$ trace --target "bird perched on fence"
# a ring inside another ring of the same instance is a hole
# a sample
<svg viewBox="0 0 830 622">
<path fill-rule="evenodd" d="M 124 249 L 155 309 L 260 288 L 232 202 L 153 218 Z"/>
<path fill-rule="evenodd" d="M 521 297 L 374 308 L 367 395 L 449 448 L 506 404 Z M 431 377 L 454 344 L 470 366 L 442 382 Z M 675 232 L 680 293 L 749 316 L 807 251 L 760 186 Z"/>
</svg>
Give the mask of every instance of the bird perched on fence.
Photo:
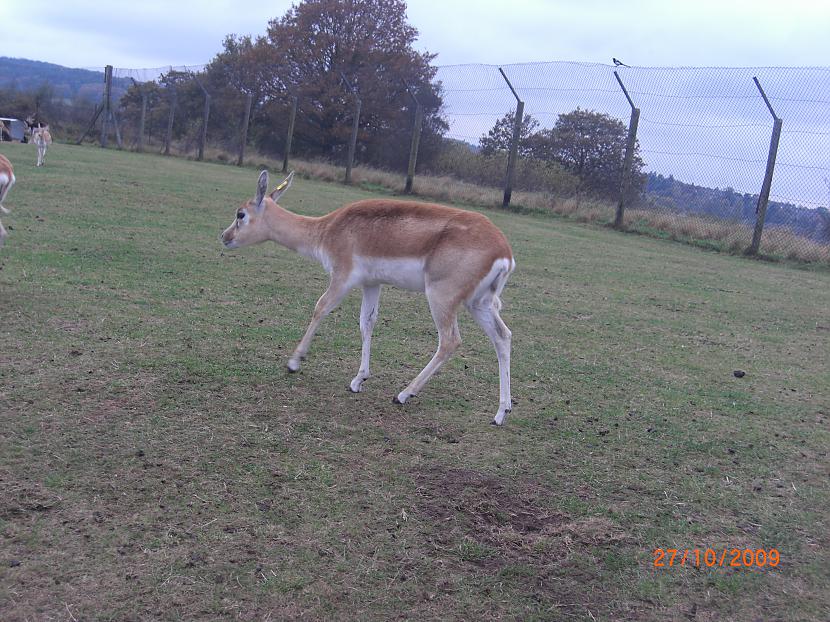
<svg viewBox="0 0 830 622">
<path fill-rule="evenodd" d="M 616 58 L 612 58 L 612 60 L 615 66 L 616 66 L 631 67 L 618 59 Z"/>
</svg>

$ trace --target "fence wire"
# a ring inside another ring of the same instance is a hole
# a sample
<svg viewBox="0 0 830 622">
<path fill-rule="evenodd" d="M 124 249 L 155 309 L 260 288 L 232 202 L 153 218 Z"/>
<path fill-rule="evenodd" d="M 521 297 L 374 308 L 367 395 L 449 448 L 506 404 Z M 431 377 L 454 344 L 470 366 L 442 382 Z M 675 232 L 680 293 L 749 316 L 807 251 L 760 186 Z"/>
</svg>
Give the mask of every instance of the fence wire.
<svg viewBox="0 0 830 622">
<path fill-rule="evenodd" d="M 501 67 L 525 104 L 524 112 L 539 121 L 541 129 L 554 127 L 559 117 L 578 108 L 607 114 L 628 125 L 630 106 L 614 75 L 616 71 L 640 113 L 637 140 L 648 178 L 645 193 L 631 215 L 687 236 L 714 237 L 736 247 L 749 242 L 765 173 L 774 120 L 752 78 L 758 78 L 777 116 L 783 120 L 762 244 L 771 253 L 827 259 L 830 242 L 830 219 L 827 210 L 830 196 L 830 68 L 675 68 L 619 67 L 587 63 L 555 62 L 508 65 Z M 460 65 L 440 67 L 436 79 L 443 85 L 444 113 L 449 123 L 448 137 L 476 145 L 502 115 L 515 109 L 516 100 L 495 65 Z"/>
<path fill-rule="evenodd" d="M 695 68 L 631 67 L 573 62 L 509 64 L 501 67 L 524 105 L 524 112 L 538 122 L 535 132 L 550 131 L 564 115 L 579 110 L 601 113 L 627 127 L 632 109 L 614 74 L 615 70 L 640 114 L 636 136 L 641 164 L 642 184 L 637 199 L 626 204 L 625 227 L 658 230 L 678 237 L 707 240 L 735 250 L 748 248 L 755 224 L 770 148 L 774 119 L 753 79 L 757 79 L 782 127 L 771 184 L 761 249 L 764 253 L 830 262 L 830 93 L 830 67 Z M 144 134 L 154 147 L 169 139 L 175 121 L 176 136 L 185 136 L 184 149 L 203 149 L 205 140 L 242 156 L 247 137 L 272 146 L 285 144 L 287 120 L 272 128 L 274 109 L 288 117 L 290 106 L 275 100 L 251 99 L 251 94 L 225 84 L 203 82 L 206 64 L 149 68 L 117 68 L 113 70 L 112 100 L 133 146 L 143 144 Z M 434 80 L 443 101 L 439 113 L 447 128 L 442 138 L 478 154 L 484 138 L 497 122 L 516 109 L 516 98 L 496 65 L 471 64 L 438 67 Z M 545 195 L 541 203 L 563 211 L 604 211 L 600 218 L 611 219 L 616 200 L 606 196 L 604 203 L 553 180 L 547 187 L 518 174 L 514 190 Z M 465 178 L 463 172 L 435 164 L 436 146 L 432 141 L 430 158 L 418 158 L 418 173 L 434 171 Z M 501 164 L 493 164 L 488 178 L 496 186 L 504 181 Z M 410 125 L 390 129 L 402 135 L 412 131 Z M 137 86 L 145 99 L 144 104 L 129 91 Z M 270 121 L 255 111 L 270 109 Z M 141 125 L 137 122 L 140 107 L 146 107 Z M 365 107 L 362 114 L 369 120 L 373 111 Z M 408 150 L 408 142 L 400 141 L 400 150 Z M 251 135 L 246 123 L 251 113 Z"/>
</svg>

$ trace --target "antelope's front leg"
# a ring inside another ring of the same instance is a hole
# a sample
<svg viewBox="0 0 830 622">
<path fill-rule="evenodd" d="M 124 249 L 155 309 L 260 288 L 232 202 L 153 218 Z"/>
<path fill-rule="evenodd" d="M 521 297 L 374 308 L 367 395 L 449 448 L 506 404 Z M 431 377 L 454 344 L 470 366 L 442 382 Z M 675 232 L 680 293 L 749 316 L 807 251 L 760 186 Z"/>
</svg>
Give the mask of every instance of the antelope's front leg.
<svg viewBox="0 0 830 622">
<path fill-rule="evenodd" d="M 355 393 L 361 391 L 362 383 L 371 375 L 369 370 L 372 332 L 378 316 L 378 306 L 380 291 L 380 285 L 364 286 L 360 317 L 360 326 L 362 341 L 362 346 L 361 361 L 359 371 L 350 384 L 350 390 Z"/>
<path fill-rule="evenodd" d="M 312 339 L 323 318 L 329 314 L 332 310 L 338 306 L 349 290 L 345 285 L 345 280 L 333 280 L 329 287 L 320 298 L 317 303 L 310 323 L 302 339 L 290 358 L 287 365 L 289 372 L 295 372 L 299 370 L 300 366 L 300 361 L 304 359 L 309 348 Z"/>
</svg>

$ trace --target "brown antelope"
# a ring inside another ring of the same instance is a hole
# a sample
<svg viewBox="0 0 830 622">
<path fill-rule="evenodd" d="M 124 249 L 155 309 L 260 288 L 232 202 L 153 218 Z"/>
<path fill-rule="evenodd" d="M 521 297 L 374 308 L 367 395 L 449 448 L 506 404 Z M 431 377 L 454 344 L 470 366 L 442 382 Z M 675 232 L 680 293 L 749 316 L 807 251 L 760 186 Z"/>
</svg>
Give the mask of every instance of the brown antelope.
<svg viewBox="0 0 830 622">
<path fill-rule="evenodd" d="M 2 204 L 11 188 L 15 182 L 15 177 L 13 172 L 13 168 L 10 161 L 0 153 L 0 213 L 10 213 Z M 7 232 L 0 221 L 0 248 L 4 244 Z"/>
<path fill-rule="evenodd" d="M 349 204 L 321 217 L 308 217 L 291 213 L 276 203 L 291 184 L 293 172 L 267 196 L 268 174 L 263 170 L 258 181 L 256 197 L 244 203 L 237 209 L 234 221 L 219 237 L 225 248 L 235 249 L 270 240 L 321 263 L 330 276 L 329 286 L 318 301 L 305 334 L 288 361 L 288 371 L 297 372 L 319 324 L 341 301 L 352 288 L 361 287 L 363 294 L 360 316 L 362 355 L 358 372 L 350 384 L 350 391 L 358 392 L 368 377 L 372 331 L 378 316 L 378 306 L 381 284 L 387 284 L 406 289 L 425 292 L 439 336 L 438 351 L 421 372 L 392 402 L 402 404 L 419 393 L 430 378 L 451 356 L 461 343 L 456 313 L 463 304 L 495 345 L 499 365 L 500 401 L 493 423 L 500 426 L 511 409 L 510 372 L 511 332 L 500 317 L 500 295 L 515 265 L 510 245 L 502 232 L 482 214 L 432 204 L 386 199 L 372 199 Z"/>
<path fill-rule="evenodd" d="M 31 128 L 32 136 L 32 142 L 37 146 L 37 166 L 39 167 L 45 165 L 45 157 L 48 146 L 52 144 L 52 138 L 49 129 L 49 125 L 37 127 Z"/>
</svg>

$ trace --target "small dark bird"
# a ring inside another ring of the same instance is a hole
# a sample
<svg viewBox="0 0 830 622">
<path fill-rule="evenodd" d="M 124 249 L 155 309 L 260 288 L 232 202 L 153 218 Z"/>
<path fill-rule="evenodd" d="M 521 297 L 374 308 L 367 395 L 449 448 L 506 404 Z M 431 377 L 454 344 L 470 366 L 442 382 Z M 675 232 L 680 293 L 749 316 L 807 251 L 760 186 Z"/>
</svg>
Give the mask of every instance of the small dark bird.
<svg viewBox="0 0 830 622">
<path fill-rule="evenodd" d="M 631 67 L 618 59 L 616 58 L 612 58 L 612 60 L 615 66 L 616 66 Z"/>
<path fill-rule="evenodd" d="M 737 378 L 742 378 L 746 375 L 745 371 L 741 370 L 735 370 L 734 372 L 733 370 L 733 375 Z"/>
</svg>

